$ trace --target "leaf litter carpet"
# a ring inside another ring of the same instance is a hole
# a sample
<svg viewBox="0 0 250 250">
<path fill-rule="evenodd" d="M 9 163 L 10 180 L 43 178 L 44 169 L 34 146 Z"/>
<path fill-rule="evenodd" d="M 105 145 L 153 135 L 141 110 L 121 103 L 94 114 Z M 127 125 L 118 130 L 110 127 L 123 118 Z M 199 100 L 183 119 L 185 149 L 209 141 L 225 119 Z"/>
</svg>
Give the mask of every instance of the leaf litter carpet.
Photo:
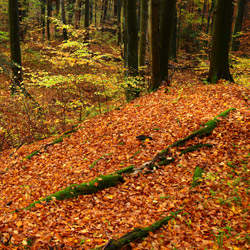
<svg viewBox="0 0 250 250">
<path fill-rule="evenodd" d="M 49 249 L 53 247 L 59 249 L 89 249 L 106 244 L 109 239 L 117 239 L 136 227 L 145 227 L 181 208 L 184 210 L 174 219 L 155 233 L 139 242 L 131 243 L 133 249 L 248 249 L 250 245 L 250 185 L 249 181 L 250 171 L 249 157 L 250 147 L 250 114 L 249 107 L 239 94 L 240 86 L 219 84 L 210 86 L 198 85 L 191 87 L 171 87 L 167 93 L 162 89 L 137 99 L 118 110 L 114 110 L 85 121 L 79 126 L 79 130 L 61 142 L 45 149 L 42 147 L 53 140 L 49 139 L 32 144 L 23 146 L 12 154 L 13 149 L 2 152 L 0 162 L 0 249 Z M 125 184 L 106 189 L 95 194 L 82 196 L 67 200 L 38 204 L 31 210 L 20 210 L 33 202 L 73 184 L 89 181 L 101 174 L 108 174 L 131 165 L 138 166 L 151 159 L 160 151 L 176 141 L 183 138 L 206 122 L 225 110 L 232 107 L 237 109 L 223 119 L 210 136 L 200 139 L 195 139 L 195 143 L 210 143 L 214 148 L 203 148 L 191 153 L 179 155 L 176 161 L 149 174 L 125 175 Z M 197 165 L 205 169 L 204 179 L 199 186 L 190 190 L 194 170 Z M 42 153 L 28 160 L 24 158 L 36 149 Z M 146 135 L 153 138 L 143 142 L 137 139 L 138 135 Z"/>
</svg>

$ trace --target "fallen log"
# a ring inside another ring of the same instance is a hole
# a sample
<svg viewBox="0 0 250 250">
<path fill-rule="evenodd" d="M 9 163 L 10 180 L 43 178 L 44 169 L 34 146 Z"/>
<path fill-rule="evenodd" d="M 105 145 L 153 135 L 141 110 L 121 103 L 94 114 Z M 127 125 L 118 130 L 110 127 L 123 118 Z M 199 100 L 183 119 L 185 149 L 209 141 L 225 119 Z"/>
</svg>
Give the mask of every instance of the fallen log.
<svg viewBox="0 0 250 250">
<path fill-rule="evenodd" d="M 159 166 L 166 166 L 173 162 L 175 158 L 169 150 L 170 148 L 184 146 L 186 142 L 196 137 L 200 137 L 201 138 L 210 135 L 212 132 L 217 126 L 220 121 L 218 118 L 222 117 L 226 117 L 230 111 L 235 110 L 235 108 L 231 108 L 221 113 L 214 118 L 205 123 L 204 125 L 205 126 L 200 129 L 193 132 L 185 138 L 181 139 L 170 145 L 164 150 L 163 150 L 156 155 L 153 159 L 145 163 L 138 167 L 133 169 L 133 172 L 137 174 L 137 173 L 142 171 L 145 170 L 146 172 L 149 171 L 159 168 Z M 212 145 L 208 144 L 199 144 L 186 148 L 188 149 L 181 150 L 181 154 L 191 152 L 205 146 L 208 147 L 212 147 Z"/>
<path fill-rule="evenodd" d="M 148 236 L 151 231 L 153 233 L 162 227 L 163 225 L 167 225 L 170 220 L 176 217 L 176 215 L 182 211 L 183 210 L 179 210 L 170 214 L 172 215 L 168 216 L 156 222 L 150 226 L 149 227 L 141 228 L 136 228 L 134 229 L 117 240 L 111 239 L 108 243 L 103 246 L 93 249 L 96 250 L 118 250 L 128 245 L 132 242 L 143 239 L 143 238 Z"/>
<path fill-rule="evenodd" d="M 53 199 L 60 200 L 67 199 L 79 196 L 79 195 L 83 195 L 92 194 L 104 189 L 115 186 L 119 184 L 124 183 L 124 180 L 122 176 L 118 174 L 112 174 L 110 175 L 101 175 L 91 181 L 80 184 L 73 184 L 69 186 L 64 189 L 50 195 L 40 200 L 36 201 L 32 203 L 27 207 L 24 209 L 30 209 L 34 207 L 37 203 L 41 203 L 43 201 L 49 202 Z"/>
</svg>

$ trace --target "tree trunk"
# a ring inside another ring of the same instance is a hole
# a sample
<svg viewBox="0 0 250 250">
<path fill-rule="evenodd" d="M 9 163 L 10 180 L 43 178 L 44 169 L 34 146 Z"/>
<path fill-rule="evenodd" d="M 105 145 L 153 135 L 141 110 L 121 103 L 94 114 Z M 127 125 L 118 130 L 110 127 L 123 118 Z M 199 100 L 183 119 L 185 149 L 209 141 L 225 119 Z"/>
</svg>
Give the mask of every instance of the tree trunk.
<svg viewBox="0 0 250 250">
<path fill-rule="evenodd" d="M 63 24 L 66 25 L 65 9 L 65 0 L 61 0 L 61 5 L 62 19 Z M 65 28 L 63 28 L 63 38 L 65 42 L 68 38 L 67 35 L 67 29 Z"/>
<path fill-rule="evenodd" d="M 137 75 L 138 71 L 138 36 L 137 21 L 137 17 L 136 0 L 125 0 L 127 1 L 123 1 L 123 7 L 125 20 L 124 25 L 124 57 L 125 65 L 126 69 L 125 76 L 135 77 Z M 139 91 L 136 86 L 132 86 L 129 80 L 126 88 L 125 91 L 127 101 L 130 101 L 139 96 Z"/>
<path fill-rule="evenodd" d="M 56 5 L 55 18 L 58 19 L 60 10 L 60 0 L 56 0 Z M 59 25 L 55 24 L 54 29 L 54 36 L 57 37 L 58 37 L 59 33 L 58 35 L 59 31 L 58 26 Z"/>
<path fill-rule="evenodd" d="M 232 51 L 238 51 L 239 47 L 240 47 L 240 43 L 238 39 L 238 33 L 241 31 L 242 27 L 243 20 L 245 7 L 247 1 L 245 0 L 239 0 L 238 3 L 237 11 L 236 16 L 233 32 L 231 48 Z"/>
<path fill-rule="evenodd" d="M 141 0 L 140 5 L 140 31 L 139 50 L 139 57 L 138 61 L 139 67 L 140 75 L 144 75 L 144 69 L 141 67 L 144 67 L 145 63 L 146 46 L 147 44 L 146 37 L 147 33 L 148 19 L 148 0 Z"/>
<path fill-rule="evenodd" d="M 138 68 L 138 36 L 137 21 L 136 0 L 128 0 L 127 19 L 127 45 L 128 51 L 127 49 L 128 55 L 127 59 L 128 61 L 128 65 L 129 75 L 134 76 L 138 75 L 137 74 Z"/>
<path fill-rule="evenodd" d="M 45 38 L 45 23 L 46 25 L 45 21 L 45 17 L 46 5 L 46 0 L 41 0 L 41 21 L 42 35 L 44 40 Z"/>
<path fill-rule="evenodd" d="M 26 33 L 27 29 L 27 24 L 25 22 L 25 18 L 27 17 L 28 13 L 28 4 L 27 0 L 21 0 L 23 1 L 18 1 L 19 3 L 19 20 L 20 26 L 19 24 L 20 28 L 20 38 L 23 42 L 24 41 L 24 37 Z"/>
<path fill-rule="evenodd" d="M 68 24 L 72 24 L 73 14 L 74 4 L 74 0 L 68 0 L 67 10 L 68 12 Z"/>
<path fill-rule="evenodd" d="M 233 81 L 232 77 L 229 70 L 228 53 L 229 55 L 229 45 L 231 30 L 233 5 L 233 0 L 217 0 L 216 5 L 216 10 L 213 28 L 212 41 L 211 55 L 210 62 L 210 67 L 208 79 L 209 83 L 216 83 L 219 79 L 223 79 Z"/>
<path fill-rule="evenodd" d="M 17 87 L 20 87 L 22 82 L 22 78 L 21 59 L 20 38 L 19 16 L 18 5 L 18 0 L 9 0 L 8 3 L 9 24 L 10 47 L 11 53 L 11 59 L 13 64 L 12 68 L 13 74 L 13 80 L 12 84 L 11 89 L 12 94 L 16 93 L 17 89 Z"/>
<path fill-rule="evenodd" d="M 75 26 L 74 24 L 75 29 L 78 29 L 80 25 L 80 8 L 81 0 L 76 0 L 75 7 Z"/>
<path fill-rule="evenodd" d="M 50 40 L 50 24 L 51 10 L 51 0 L 47 0 L 47 39 Z"/>
<path fill-rule="evenodd" d="M 89 33 L 90 17 L 90 4 L 89 0 L 85 0 L 85 21 L 84 26 L 86 30 L 86 36 L 85 41 L 88 42 L 89 38 Z"/>
<path fill-rule="evenodd" d="M 159 87 L 161 83 L 160 64 L 160 46 L 159 39 L 160 41 L 159 26 L 159 13 L 160 1 L 158 0 L 149 0 L 149 10 L 148 8 L 149 14 L 149 32 L 150 48 L 150 52 L 151 72 L 151 82 L 149 88 L 151 91 L 155 90 Z"/>
<path fill-rule="evenodd" d="M 161 75 L 161 81 L 166 81 L 166 84 L 168 81 L 168 66 L 170 55 L 171 42 L 173 26 L 174 18 L 175 16 L 176 0 L 166 0 L 161 2 L 160 26 L 160 55 Z"/>
<path fill-rule="evenodd" d="M 121 0 L 117 0 L 117 45 L 119 46 L 121 42 L 121 10 L 122 4 Z"/>
</svg>

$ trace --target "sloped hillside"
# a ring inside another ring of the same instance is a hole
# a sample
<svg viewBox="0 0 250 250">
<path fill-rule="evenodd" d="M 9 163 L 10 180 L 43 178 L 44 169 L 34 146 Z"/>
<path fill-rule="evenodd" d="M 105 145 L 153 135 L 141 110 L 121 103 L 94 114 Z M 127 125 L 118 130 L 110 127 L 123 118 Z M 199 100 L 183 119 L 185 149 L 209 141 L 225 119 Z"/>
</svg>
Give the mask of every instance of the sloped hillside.
<svg viewBox="0 0 250 250">
<path fill-rule="evenodd" d="M 162 88 L 158 91 L 139 98 L 120 108 L 85 121 L 74 131 L 62 135 L 58 140 L 51 138 L 18 148 L 2 152 L 0 160 L 0 249 L 93 249 L 101 246 L 101 249 L 110 249 L 111 239 L 118 239 L 135 228 L 144 228 L 179 210 L 179 214 L 172 217 L 167 224 L 143 239 L 130 243 L 131 249 L 246 249 L 250 247 L 250 185 L 249 181 L 250 173 L 250 114 L 249 105 L 242 95 L 248 90 L 234 84 L 221 83 L 217 85 L 204 85 L 198 84 L 180 85 L 176 84 L 166 90 Z M 161 151 L 177 141 L 186 137 L 194 131 L 199 129 L 208 121 L 229 108 L 235 108 L 224 118 L 219 118 L 220 122 L 210 135 L 201 138 L 197 137 L 187 142 L 187 146 L 197 144 L 208 144 L 212 147 L 202 147 L 188 153 L 181 153 L 181 147 L 171 148 L 170 153 L 175 156 L 175 160 L 166 166 L 159 166 L 148 171 L 141 171 L 129 174 L 122 174 L 125 182 L 90 195 L 83 195 L 70 199 L 45 201 L 48 196 L 73 184 L 78 184 L 90 181 L 100 175 L 107 175 L 130 166 L 138 167 L 151 160 Z M 203 171 L 199 183 L 191 188 L 195 170 L 199 166 Z M 45 199 L 30 209 L 22 209 L 43 198 Z M 138 136 L 145 135 L 144 139 Z"/>
</svg>

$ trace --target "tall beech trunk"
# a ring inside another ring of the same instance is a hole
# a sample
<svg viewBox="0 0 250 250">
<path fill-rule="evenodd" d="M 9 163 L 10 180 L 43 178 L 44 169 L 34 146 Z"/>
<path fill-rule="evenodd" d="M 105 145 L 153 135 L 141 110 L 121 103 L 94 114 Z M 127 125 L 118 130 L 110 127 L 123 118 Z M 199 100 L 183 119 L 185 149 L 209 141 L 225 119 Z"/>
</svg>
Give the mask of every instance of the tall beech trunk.
<svg viewBox="0 0 250 250">
<path fill-rule="evenodd" d="M 76 30 L 77 29 L 80 27 L 80 8 L 81 0 L 76 0 L 75 5 L 75 22 L 74 26 Z"/>
<path fill-rule="evenodd" d="M 50 40 L 50 24 L 51 10 L 51 0 L 46 0 L 47 2 L 47 39 Z"/>
<path fill-rule="evenodd" d="M 160 56 L 161 76 L 161 81 L 165 81 L 168 82 L 168 67 L 170 55 L 171 44 L 171 40 L 173 31 L 176 5 L 176 0 L 165 0 L 161 2 L 160 25 Z"/>
<path fill-rule="evenodd" d="M 27 0 L 21 0 L 23 1 L 18 1 L 19 7 L 19 19 L 20 33 L 20 37 L 21 41 L 24 41 L 24 39 L 27 29 L 27 24 L 25 23 L 25 19 L 28 15 L 28 9 L 29 11 L 28 6 L 29 8 Z"/>
<path fill-rule="evenodd" d="M 124 52 L 125 66 L 127 70 L 126 72 L 126 76 L 128 76 L 135 77 L 138 73 L 138 40 L 137 17 L 137 12 L 136 5 L 137 1 L 135 0 L 125 0 L 127 1 L 123 1 L 124 7 L 123 5 L 124 11 L 125 22 L 124 27 Z M 127 101 L 130 101 L 139 96 L 139 92 L 136 86 L 132 86 L 129 82 L 128 85 L 126 89 L 126 95 Z"/>
<path fill-rule="evenodd" d="M 74 4 L 74 0 L 68 0 L 67 10 L 68 14 L 68 24 L 72 24 L 73 14 Z"/>
<path fill-rule="evenodd" d="M 248 1 L 244 0 L 239 0 L 238 3 L 237 11 L 236 16 L 233 32 L 231 48 L 232 51 L 238 51 L 239 47 L 240 47 L 240 43 L 238 39 L 238 33 L 241 31 L 242 27 L 243 20 L 244 14 L 246 3 Z"/>
<path fill-rule="evenodd" d="M 66 24 L 65 9 L 65 0 L 61 0 L 61 5 L 62 19 L 63 24 L 67 25 Z M 65 42 L 68 38 L 67 35 L 67 29 L 65 28 L 63 28 L 63 38 Z"/>
<path fill-rule="evenodd" d="M 147 33 L 148 21 L 148 0 L 141 0 L 140 5 L 140 30 L 139 49 L 138 63 L 139 67 L 140 75 L 144 75 L 144 69 L 142 68 L 145 64 L 146 45 L 147 45 L 146 37 Z"/>
<path fill-rule="evenodd" d="M 9 0 L 8 3 L 9 24 L 10 47 L 11 53 L 11 59 L 13 63 L 12 69 L 13 73 L 13 81 L 11 87 L 11 91 L 13 95 L 17 90 L 17 87 L 20 87 L 22 83 L 22 78 L 21 59 L 20 38 L 19 14 L 18 7 L 18 0 Z"/>
<path fill-rule="evenodd" d="M 160 1 L 158 0 L 149 0 L 149 6 L 148 10 L 149 14 L 149 24 L 148 22 L 149 28 L 149 32 L 150 48 L 150 52 L 151 72 L 151 82 L 149 88 L 151 91 L 155 90 L 159 87 L 161 83 L 160 62 L 160 46 L 159 39 L 160 41 L 159 26 L 159 13 Z"/>
<path fill-rule="evenodd" d="M 217 0 L 216 3 L 216 12 L 215 12 L 213 29 L 212 38 L 212 43 L 210 63 L 210 67 L 208 79 L 209 83 L 216 83 L 219 79 L 223 79 L 233 81 L 233 79 L 230 73 L 229 68 L 228 56 L 229 54 L 229 43 L 230 39 L 231 31 L 233 4 L 233 0 Z"/>
<path fill-rule="evenodd" d="M 41 8 L 41 22 L 42 34 L 44 40 L 45 38 L 45 27 L 46 23 L 45 21 L 46 5 L 46 0 L 40 0 Z"/>
<path fill-rule="evenodd" d="M 85 21 L 84 26 L 86 30 L 86 43 L 89 39 L 89 34 L 90 18 L 90 2 L 89 0 L 85 0 Z"/>
<path fill-rule="evenodd" d="M 55 14 L 55 18 L 58 19 L 60 10 L 60 0 L 56 0 L 56 5 Z M 58 25 L 55 24 L 54 29 L 54 36 L 57 37 L 58 37 L 59 33 L 58 35 L 59 32 Z"/>
<path fill-rule="evenodd" d="M 121 0 L 117 0 L 117 45 L 120 45 L 121 41 L 121 12 L 122 2 Z"/>
</svg>

